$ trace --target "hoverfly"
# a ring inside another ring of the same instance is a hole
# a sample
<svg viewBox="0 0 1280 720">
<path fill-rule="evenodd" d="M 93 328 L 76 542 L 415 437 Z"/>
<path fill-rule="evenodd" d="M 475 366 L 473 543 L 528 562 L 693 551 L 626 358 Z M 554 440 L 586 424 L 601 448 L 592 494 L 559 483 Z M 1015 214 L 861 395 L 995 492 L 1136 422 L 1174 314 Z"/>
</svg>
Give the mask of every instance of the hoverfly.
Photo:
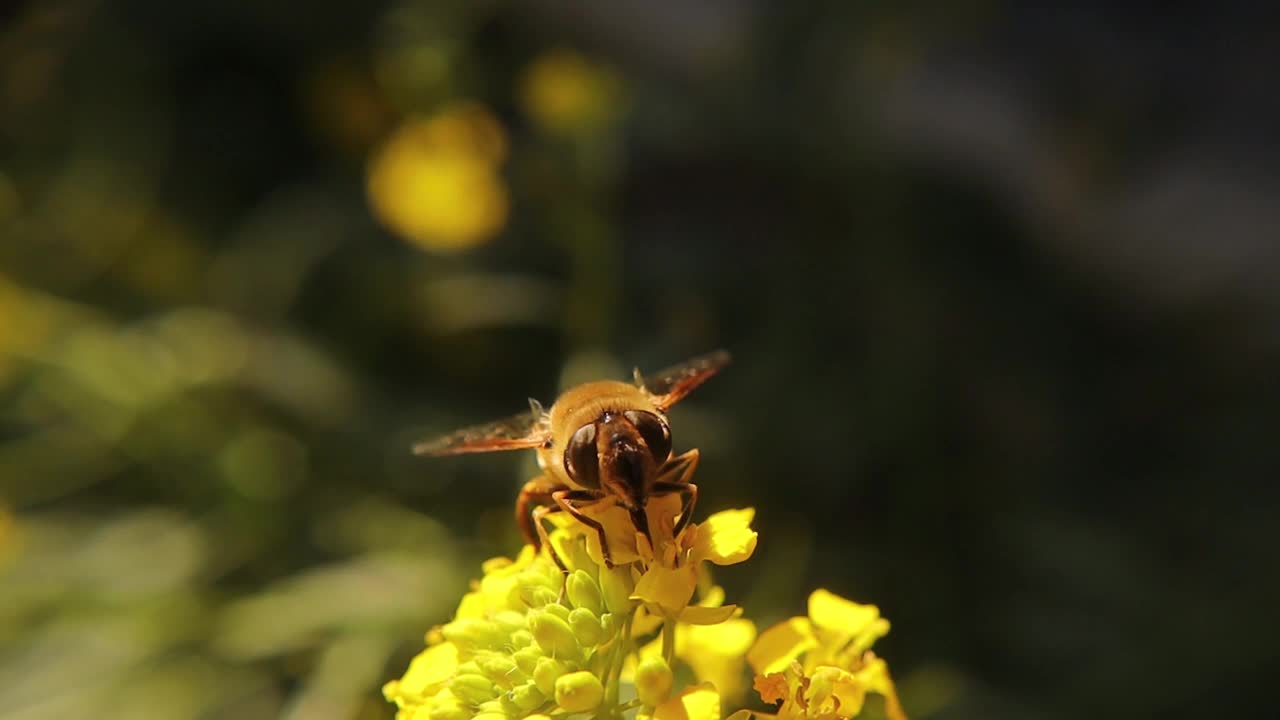
<svg viewBox="0 0 1280 720">
<path fill-rule="evenodd" d="M 581 508 L 611 498 L 630 513 L 634 526 L 647 534 L 649 526 L 645 511 L 647 499 L 678 493 L 685 499 L 674 531 L 677 536 L 688 522 L 698 497 L 698 487 L 690 481 L 700 456 L 696 448 L 674 456 L 667 411 L 729 362 L 729 353 L 718 350 L 644 378 L 637 368 L 633 384 L 609 380 L 585 383 L 563 392 L 548 411 L 531 398 L 529 411 L 506 419 L 471 427 L 413 446 L 415 454 L 436 456 L 536 448 L 540 475 L 524 484 L 516 501 L 515 518 L 525 540 L 539 549 L 548 540 L 543 518 L 550 513 L 565 512 L 598 533 L 606 566 L 613 567 L 604 525 L 582 512 Z M 562 570 L 566 566 L 553 550 L 551 555 Z"/>
</svg>

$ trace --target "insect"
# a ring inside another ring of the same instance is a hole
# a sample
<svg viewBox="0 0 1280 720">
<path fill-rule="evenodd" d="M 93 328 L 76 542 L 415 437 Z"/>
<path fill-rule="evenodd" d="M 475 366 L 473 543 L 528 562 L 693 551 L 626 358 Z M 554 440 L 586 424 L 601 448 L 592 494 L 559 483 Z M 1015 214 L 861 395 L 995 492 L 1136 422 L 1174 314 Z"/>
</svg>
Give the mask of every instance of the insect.
<svg viewBox="0 0 1280 720">
<path fill-rule="evenodd" d="M 630 513 L 634 525 L 647 535 L 649 526 L 645 512 L 647 499 L 677 493 L 683 496 L 682 512 L 673 531 L 678 534 L 688 522 L 698 497 L 698 487 L 690 481 L 700 456 L 696 448 L 674 456 L 667 411 L 729 362 L 729 354 L 722 350 L 698 357 L 645 378 L 636 369 L 633 384 L 609 380 L 585 383 L 563 392 L 548 411 L 531 398 L 529 411 L 506 419 L 471 427 L 414 446 L 415 454 L 436 456 L 536 448 L 538 465 L 543 473 L 524 484 L 515 505 L 516 521 L 526 541 L 537 547 L 549 542 L 543 520 L 550 513 L 565 512 L 598 534 L 606 566 L 613 567 L 604 525 L 581 511 L 583 507 L 611 498 Z M 552 557 L 562 570 L 566 567 L 553 550 Z"/>
</svg>

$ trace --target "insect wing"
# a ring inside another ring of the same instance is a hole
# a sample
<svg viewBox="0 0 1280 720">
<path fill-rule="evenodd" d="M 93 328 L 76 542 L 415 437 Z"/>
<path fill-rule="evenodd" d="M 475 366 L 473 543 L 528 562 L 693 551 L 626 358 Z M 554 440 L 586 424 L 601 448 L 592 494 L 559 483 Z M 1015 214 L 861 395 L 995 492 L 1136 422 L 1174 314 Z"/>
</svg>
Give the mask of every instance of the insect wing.
<svg viewBox="0 0 1280 720">
<path fill-rule="evenodd" d="M 542 445 L 550 436 L 543 415 L 536 411 L 529 411 L 506 419 L 464 428 L 448 435 L 416 444 L 413 448 L 414 454 L 438 456 L 471 453 L 479 453 L 533 448 Z"/>
<path fill-rule="evenodd" d="M 722 349 L 696 358 L 654 374 L 643 376 L 637 371 L 636 376 L 638 383 L 654 397 L 656 405 L 664 411 L 674 405 L 698 386 L 710 378 L 730 361 L 730 354 Z"/>
</svg>

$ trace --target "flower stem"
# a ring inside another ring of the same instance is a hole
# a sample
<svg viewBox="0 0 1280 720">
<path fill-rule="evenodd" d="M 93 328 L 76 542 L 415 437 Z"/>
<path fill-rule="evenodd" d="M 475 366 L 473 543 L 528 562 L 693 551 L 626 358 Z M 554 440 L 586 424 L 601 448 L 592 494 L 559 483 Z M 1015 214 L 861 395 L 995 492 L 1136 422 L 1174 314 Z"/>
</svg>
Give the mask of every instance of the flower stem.
<svg viewBox="0 0 1280 720">
<path fill-rule="evenodd" d="M 631 633 L 634 616 L 634 611 L 629 613 L 623 624 L 620 637 L 616 640 L 614 649 L 607 667 L 605 707 L 613 708 L 617 705 L 620 692 L 620 680 L 621 672 L 632 643 Z"/>
<path fill-rule="evenodd" d="M 675 621 L 670 618 L 664 619 L 662 638 L 663 636 L 663 651 L 664 659 L 669 667 L 673 665 L 675 650 Z"/>
</svg>

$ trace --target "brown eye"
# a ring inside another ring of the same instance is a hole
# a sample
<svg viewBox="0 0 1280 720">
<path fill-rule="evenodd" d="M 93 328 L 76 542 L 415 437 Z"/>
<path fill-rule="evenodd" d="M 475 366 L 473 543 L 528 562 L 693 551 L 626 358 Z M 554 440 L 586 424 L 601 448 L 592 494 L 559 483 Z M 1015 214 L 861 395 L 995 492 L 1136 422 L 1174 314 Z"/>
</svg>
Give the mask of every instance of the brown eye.
<svg viewBox="0 0 1280 720">
<path fill-rule="evenodd" d="M 669 457 L 671 450 L 671 437 L 669 427 L 666 422 L 654 414 L 649 412 L 632 410 L 623 414 L 637 429 L 657 462 L 662 463 Z"/>
<path fill-rule="evenodd" d="M 596 428 L 594 424 L 589 424 L 581 427 L 571 437 L 565 450 L 564 457 L 564 466 L 569 475 L 577 484 L 590 489 L 598 489 L 599 485 L 598 472 L 598 462 L 596 444 Z"/>
</svg>

